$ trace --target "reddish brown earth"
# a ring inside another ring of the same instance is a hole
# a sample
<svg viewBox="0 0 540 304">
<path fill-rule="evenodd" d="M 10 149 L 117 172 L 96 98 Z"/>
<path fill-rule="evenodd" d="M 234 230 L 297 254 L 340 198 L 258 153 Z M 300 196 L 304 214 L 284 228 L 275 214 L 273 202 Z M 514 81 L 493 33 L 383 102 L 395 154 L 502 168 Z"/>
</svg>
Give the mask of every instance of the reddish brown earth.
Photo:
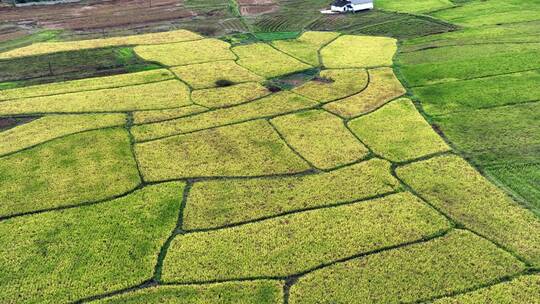
<svg viewBox="0 0 540 304">
<path fill-rule="evenodd" d="M 3 33 L 5 32 L 0 32 L 0 41 L 4 41 L 13 39 L 18 38 L 24 36 L 28 34 L 26 31 L 20 30 L 13 30 L 15 31 L 10 31 Z"/>
<path fill-rule="evenodd" d="M 237 1 L 240 6 L 247 5 L 269 5 L 274 4 L 274 0 L 237 0 Z"/>
<path fill-rule="evenodd" d="M 251 16 L 269 13 L 276 11 L 279 7 L 276 5 L 254 5 L 252 6 L 242 6 L 240 7 L 240 11 L 241 15 L 246 16 Z"/>
<path fill-rule="evenodd" d="M 252 16 L 264 14 L 273 12 L 277 11 L 279 7 L 274 0 L 237 0 L 240 7 L 240 12 L 242 16 Z"/>
<path fill-rule="evenodd" d="M 102 1 L 91 0 L 78 3 L 63 4 L 14 8 L 10 7 L 0 7 L 0 23 L 11 23 L 42 28 L 55 29 L 81 30 L 88 29 L 102 29 L 132 25 L 130 26 L 192 17 L 196 15 L 193 11 L 185 8 L 182 0 L 116 0 Z"/>
</svg>

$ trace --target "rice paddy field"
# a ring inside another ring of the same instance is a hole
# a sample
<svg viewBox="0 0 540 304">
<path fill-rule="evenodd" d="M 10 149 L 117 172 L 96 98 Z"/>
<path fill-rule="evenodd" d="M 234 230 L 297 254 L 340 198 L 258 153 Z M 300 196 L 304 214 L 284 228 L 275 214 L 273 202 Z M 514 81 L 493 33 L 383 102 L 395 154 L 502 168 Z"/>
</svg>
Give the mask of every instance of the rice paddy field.
<svg viewBox="0 0 540 304">
<path fill-rule="evenodd" d="M 0 44 L 0 303 L 100 303 L 345 304 L 349 303 L 516 304 L 540 304 L 540 35 L 540 2 L 516 0 L 376 0 L 374 11 L 340 15 L 321 15 L 318 10 L 329 3 L 318 0 L 209 1 L 185 0 L 181 6 L 204 16 L 181 22 L 171 31 L 80 40 L 58 39 L 19 44 L 17 38 Z M 210 19 L 225 18 L 239 26 L 233 32 L 209 30 Z"/>
</svg>

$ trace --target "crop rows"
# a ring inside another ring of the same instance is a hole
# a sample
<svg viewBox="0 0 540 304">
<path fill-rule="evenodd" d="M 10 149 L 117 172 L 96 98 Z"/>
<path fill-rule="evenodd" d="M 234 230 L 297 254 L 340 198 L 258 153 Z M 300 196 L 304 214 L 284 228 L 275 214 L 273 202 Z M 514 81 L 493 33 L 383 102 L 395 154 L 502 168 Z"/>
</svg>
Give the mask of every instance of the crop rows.
<svg viewBox="0 0 540 304">
<path fill-rule="evenodd" d="M 135 74 L 133 78 L 119 76 L 0 91 L 0 115 L 38 115 L 42 117 L 0 133 L 0 139 L 9 145 L 0 152 L 0 202 L 0 235 L 0 259 L 0 302 L 73 302 L 132 303 L 170 301 L 257 303 L 386 302 L 452 301 L 452 296 L 475 298 L 537 282 L 540 248 L 538 219 L 499 190 L 456 154 L 422 117 L 393 72 L 392 59 L 397 48 L 395 39 L 307 32 L 297 40 L 280 43 L 256 43 L 236 46 L 211 38 L 134 47 L 141 57 L 160 63 L 165 69 Z M 305 70 L 315 71 L 310 78 L 293 83 L 290 90 L 268 85 L 284 76 L 312 75 Z M 356 55 L 351 62 L 342 60 L 343 48 Z M 523 299 L 534 299 L 534 292 L 523 292 Z"/>
</svg>

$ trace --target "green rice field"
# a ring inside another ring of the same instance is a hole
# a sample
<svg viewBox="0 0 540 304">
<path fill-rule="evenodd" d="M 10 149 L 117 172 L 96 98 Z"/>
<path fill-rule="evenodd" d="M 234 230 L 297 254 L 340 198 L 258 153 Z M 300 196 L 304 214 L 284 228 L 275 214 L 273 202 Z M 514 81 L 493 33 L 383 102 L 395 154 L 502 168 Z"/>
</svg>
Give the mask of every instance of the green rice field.
<svg viewBox="0 0 540 304">
<path fill-rule="evenodd" d="M 236 1 L 185 0 L 186 8 L 210 14 L 218 12 L 241 21 L 244 32 L 217 38 L 194 30 L 193 25 L 176 31 L 77 41 L 45 41 L 0 52 L 0 299 L 0 303 L 95 303 L 346 304 L 350 303 L 517 304 L 540 304 L 540 31 L 540 2 L 516 0 L 375 0 L 375 11 L 323 16 L 316 9 L 328 3 L 318 0 L 274 0 L 275 11 L 242 17 Z"/>
</svg>

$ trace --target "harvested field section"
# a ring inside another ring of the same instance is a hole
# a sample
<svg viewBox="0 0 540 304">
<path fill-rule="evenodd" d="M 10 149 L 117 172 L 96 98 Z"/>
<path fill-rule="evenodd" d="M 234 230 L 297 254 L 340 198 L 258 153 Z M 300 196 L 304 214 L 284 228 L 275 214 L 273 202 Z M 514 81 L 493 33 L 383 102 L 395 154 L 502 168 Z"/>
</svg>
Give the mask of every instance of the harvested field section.
<svg viewBox="0 0 540 304">
<path fill-rule="evenodd" d="M 151 276 L 154 270 L 155 261 L 161 246 L 175 226 L 183 187 L 183 183 L 171 183 L 146 187 L 127 196 L 100 204 L 41 214 L 8 220 L 0 223 L 0 242 L 10 245 L 0 247 L 0 266 L 3 270 L 0 294 L 0 301 L 6 303 L 14 299 L 28 303 L 47 303 L 70 302 L 83 298 L 129 287 L 138 284 Z"/>
<path fill-rule="evenodd" d="M 287 143 L 309 162 L 319 169 L 330 169 L 357 161 L 368 154 L 368 149 L 358 141 L 355 137 L 346 127 L 342 119 L 327 112 L 323 111 L 307 111 L 274 118 L 271 122 Z"/>
<path fill-rule="evenodd" d="M 0 91 L 0 101 L 35 97 L 61 94 L 95 90 L 135 85 L 163 81 L 174 78 L 173 74 L 167 70 L 163 69 L 155 70 L 104 77 L 94 78 L 89 78 L 78 80 L 39 85 Z"/>
<path fill-rule="evenodd" d="M 319 75 L 312 80 L 294 89 L 293 92 L 321 102 L 327 102 L 347 97 L 360 92 L 365 89 L 368 84 L 368 74 L 366 70 L 362 69 L 340 69 L 330 70 L 322 70 Z"/>
<path fill-rule="evenodd" d="M 408 165 L 397 169 L 398 176 L 431 203 L 457 221 L 469 228 L 493 240 L 514 252 L 536 266 L 540 265 L 540 235 L 532 232 L 540 230 L 540 220 L 527 210 L 519 206 L 500 190 L 490 183 L 465 161 L 457 156 L 444 156 Z"/>
<path fill-rule="evenodd" d="M 457 230 L 441 238 L 422 243 L 399 248 L 333 265 L 311 273 L 301 279 L 291 288 L 290 303 L 321 303 L 330 298 L 337 303 L 401 303 L 422 302 L 434 297 L 460 292 L 494 282 L 501 278 L 518 273 L 524 269 L 523 264 L 488 241 L 466 231 Z"/>
<path fill-rule="evenodd" d="M 441 232 L 449 228 L 449 223 L 442 217 L 411 194 L 403 193 L 365 203 L 304 212 L 221 230 L 178 235 L 172 243 L 164 265 L 164 280 L 171 282 L 183 282 L 225 280 L 229 279 L 267 277 L 282 277 L 302 272 L 346 257 L 428 237 Z"/>
<path fill-rule="evenodd" d="M 163 303 L 173 304 L 190 303 L 198 304 L 209 303 L 232 304 L 276 304 L 281 303 L 283 296 L 283 282 L 279 281 L 260 280 L 258 281 L 232 282 L 193 286 L 165 286 L 153 287 L 116 296 L 91 303 L 110 304 Z"/>
<path fill-rule="evenodd" d="M 193 103 L 210 108 L 216 108 L 232 106 L 254 100 L 269 95 L 270 91 L 265 87 L 257 83 L 244 83 L 240 84 L 217 88 L 213 88 L 193 91 L 192 96 Z"/>
<path fill-rule="evenodd" d="M 369 83 L 366 89 L 355 95 L 325 105 L 324 109 L 345 118 L 352 118 L 375 110 L 383 105 L 387 102 L 400 96 L 404 95 L 406 91 L 403 87 L 390 68 L 378 68 L 368 70 L 369 76 Z"/>
<path fill-rule="evenodd" d="M 53 115 L 44 117 L 3 132 L 0 137 L 0 156 L 31 147 L 41 143 L 45 142 L 74 133 L 116 126 L 120 126 L 126 124 L 126 118 L 125 114 L 101 114 L 91 115 Z"/>
<path fill-rule="evenodd" d="M 109 47 L 114 46 L 137 45 L 156 44 L 169 43 L 202 39 L 202 37 L 192 32 L 184 30 L 175 31 L 129 36 L 87 40 L 59 42 L 46 42 L 36 43 L 26 47 L 20 48 L 10 51 L 0 53 L 0 59 L 6 59 L 47 54 L 60 52 L 75 51 L 87 49 L 92 49 Z"/>
<path fill-rule="evenodd" d="M 96 112 L 121 112 L 139 110 L 148 110 L 173 108 L 188 105 L 192 102 L 189 99 L 189 90 L 186 85 L 176 80 L 170 80 L 159 82 L 132 86 L 91 91 L 39 97 L 0 102 L 0 115 L 11 115 L 37 113 L 73 113 Z"/>
<path fill-rule="evenodd" d="M 300 172 L 309 169 L 308 165 L 291 151 L 273 130 L 266 121 L 252 121 L 244 124 L 224 127 L 192 133 L 144 143 L 135 145 L 135 149 L 145 181 L 160 181 L 180 178 L 218 176 L 254 176 Z"/>
<path fill-rule="evenodd" d="M 160 110 L 156 110 L 138 111 L 133 113 L 133 120 L 134 124 L 141 124 L 157 122 L 174 119 L 195 114 L 209 110 L 204 107 L 196 105 L 190 105 L 172 109 Z"/>
<path fill-rule="evenodd" d="M 239 57 L 238 64 L 257 74 L 266 78 L 270 78 L 288 74 L 312 68 L 313 67 L 281 52 L 264 43 L 257 43 L 248 45 L 235 47 L 231 50 Z"/>
<path fill-rule="evenodd" d="M 120 128 L 92 131 L 70 136 L 47 143 L 16 154 L 0 158 L 0 179 L 2 186 L 0 190 L 0 199 L 3 203 L 0 207 L 0 216 L 4 216 L 99 200 L 124 193 L 136 187 L 140 183 L 135 163 L 129 148 L 129 141 L 127 133 Z"/>
<path fill-rule="evenodd" d="M 432 302 L 435 304 L 465 304 L 488 303 L 531 303 L 529 304 L 537 303 L 540 298 L 540 275 L 525 275 L 508 282 L 506 282 L 454 297 L 445 298 Z"/>
<path fill-rule="evenodd" d="M 280 92 L 251 102 L 233 107 L 214 110 L 214 111 L 163 122 L 136 126 L 132 129 L 134 137 L 138 141 L 144 141 L 178 134 L 191 132 L 256 119 L 285 114 L 295 111 L 316 107 L 317 103 L 290 92 Z"/>
<path fill-rule="evenodd" d="M 412 102 L 408 99 L 403 98 L 392 102 L 386 105 L 377 111 L 355 119 L 349 123 L 351 129 L 362 141 L 376 153 L 392 161 L 399 162 L 410 160 L 434 153 L 447 151 L 451 149 L 444 141 L 431 127 L 418 112 Z"/>
<path fill-rule="evenodd" d="M 384 66 L 388 66 L 392 65 L 392 58 L 397 49 L 396 40 L 391 38 L 379 37 L 359 36 L 345 35 L 339 37 L 321 50 L 322 65 L 328 68 L 360 68 Z M 345 55 L 343 50 L 347 50 Z"/>
<path fill-rule="evenodd" d="M 51 29 L 64 29 L 90 35 L 105 34 L 125 35 L 150 31 L 161 30 L 165 27 L 170 29 L 170 23 L 195 16 L 196 12 L 184 6 L 184 0 L 155 0 L 151 3 L 146 0 L 116 0 L 106 1 L 91 0 L 74 3 L 57 4 L 53 6 L 43 5 L 17 8 L 7 7 L 0 9 L 0 22 L 9 22 L 26 24 L 35 27 L 41 27 Z"/>
<path fill-rule="evenodd" d="M 283 52 L 313 66 L 318 66 L 322 64 L 319 61 L 319 50 L 325 45 L 338 37 L 340 33 L 330 32 L 314 32 L 310 31 L 302 34 L 301 36 L 294 40 L 279 40 L 272 42 L 272 45 Z"/>
<path fill-rule="evenodd" d="M 178 77 L 195 89 L 209 88 L 218 86 L 217 82 L 221 80 L 229 81 L 233 83 L 256 82 L 264 80 L 261 76 L 259 76 L 240 66 L 232 60 L 228 61 L 220 61 L 176 67 L 171 69 Z"/>
<path fill-rule="evenodd" d="M 209 181 L 194 184 L 186 207 L 184 221 L 184 230 L 201 229 L 218 227 L 277 215 L 289 212 L 345 203 L 382 195 L 398 190 L 400 183 L 390 175 L 390 163 L 379 159 L 374 159 L 333 171 L 319 174 L 275 179 L 261 178 L 246 180 Z"/>
<path fill-rule="evenodd" d="M 157 45 L 145 45 L 135 47 L 135 52 L 145 60 L 158 62 L 167 66 L 172 66 L 193 64 L 219 60 L 236 59 L 236 56 L 229 50 L 230 46 L 229 44 L 223 41 L 215 39 L 201 39 L 203 40 Z"/>
</svg>

